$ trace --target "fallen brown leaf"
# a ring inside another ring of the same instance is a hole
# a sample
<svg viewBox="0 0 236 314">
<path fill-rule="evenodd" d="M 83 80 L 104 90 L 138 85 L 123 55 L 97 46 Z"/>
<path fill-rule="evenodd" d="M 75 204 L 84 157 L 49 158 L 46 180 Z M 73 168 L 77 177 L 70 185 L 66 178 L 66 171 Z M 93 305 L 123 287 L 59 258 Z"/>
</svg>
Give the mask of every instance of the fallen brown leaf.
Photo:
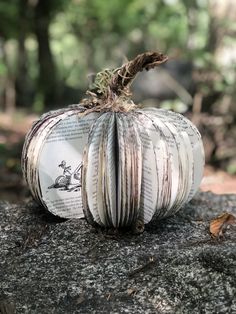
<svg viewBox="0 0 236 314">
<path fill-rule="evenodd" d="M 236 223 L 236 218 L 233 214 L 225 212 L 223 213 L 217 217 L 215 219 L 211 220 L 209 230 L 210 228 L 210 232 L 213 237 L 218 237 L 222 236 L 224 232 L 225 232 L 228 225 L 232 225 Z"/>
<path fill-rule="evenodd" d="M 129 296 L 134 295 L 136 294 L 137 290 L 133 288 L 129 288 L 128 287 L 127 292 Z"/>
</svg>

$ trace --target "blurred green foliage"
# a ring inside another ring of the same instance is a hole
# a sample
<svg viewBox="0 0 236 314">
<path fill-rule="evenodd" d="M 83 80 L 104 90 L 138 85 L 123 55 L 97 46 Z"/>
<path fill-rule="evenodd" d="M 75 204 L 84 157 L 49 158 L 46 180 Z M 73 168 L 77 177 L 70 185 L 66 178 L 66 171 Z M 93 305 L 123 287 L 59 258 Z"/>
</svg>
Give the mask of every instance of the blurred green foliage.
<svg viewBox="0 0 236 314">
<path fill-rule="evenodd" d="M 32 110 L 41 111 L 50 106 L 60 106 L 64 103 L 78 102 L 88 85 L 87 74 L 99 71 L 105 67 L 117 67 L 128 58 L 147 50 L 159 50 L 166 53 L 172 57 L 193 60 L 196 68 L 214 72 L 218 77 L 206 85 L 205 81 L 199 83 L 199 88 L 203 94 L 225 91 L 230 94 L 235 92 L 234 84 L 235 78 L 233 65 L 226 64 L 224 68 L 217 61 L 215 56 L 217 37 L 212 27 L 216 19 L 211 11 L 210 1 L 204 0 L 151 0 L 147 1 L 139 0 L 46 0 L 9 0 L 0 2 L 0 108 L 7 106 L 9 101 L 6 97 L 6 92 L 9 88 L 10 81 L 15 88 L 15 103 L 19 106 L 24 106 Z M 226 30 L 223 41 L 229 45 L 235 45 L 235 37 L 231 36 L 236 29 L 236 23 L 226 18 L 221 19 L 217 28 Z"/>
</svg>

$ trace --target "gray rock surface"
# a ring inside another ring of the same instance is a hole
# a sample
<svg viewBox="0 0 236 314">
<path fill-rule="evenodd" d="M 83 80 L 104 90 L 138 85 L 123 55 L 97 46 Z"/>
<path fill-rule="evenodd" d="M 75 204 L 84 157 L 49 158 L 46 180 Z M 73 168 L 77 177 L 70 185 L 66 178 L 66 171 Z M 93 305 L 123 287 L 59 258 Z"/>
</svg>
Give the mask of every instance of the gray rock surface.
<svg viewBox="0 0 236 314">
<path fill-rule="evenodd" d="M 67 314 L 72 313 L 230 313 L 236 313 L 236 230 L 234 226 L 227 230 L 223 239 L 212 239 L 208 232 L 210 220 L 225 210 L 236 214 L 236 195 L 217 196 L 210 193 L 200 193 L 176 215 L 161 221 L 153 220 L 141 235 L 134 235 L 128 232 L 113 233 L 94 229 L 87 224 L 85 220 L 62 220 L 51 215 L 33 202 L 23 205 L 16 205 L 0 202 L 0 312 L 7 313 Z"/>
</svg>

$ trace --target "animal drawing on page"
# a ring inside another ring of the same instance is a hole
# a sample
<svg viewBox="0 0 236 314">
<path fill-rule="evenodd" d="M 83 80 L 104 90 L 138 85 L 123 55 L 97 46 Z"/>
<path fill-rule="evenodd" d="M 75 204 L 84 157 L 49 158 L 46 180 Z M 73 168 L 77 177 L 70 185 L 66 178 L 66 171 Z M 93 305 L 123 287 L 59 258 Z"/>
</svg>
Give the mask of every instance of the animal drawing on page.
<svg viewBox="0 0 236 314">
<path fill-rule="evenodd" d="M 76 167 L 74 171 L 73 172 L 71 166 L 67 166 L 65 160 L 62 160 L 58 167 L 62 168 L 62 174 L 56 177 L 55 181 L 52 185 L 47 188 L 50 189 L 55 188 L 57 189 L 66 191 L 70 192 L 75 191 L 79 191 L 81 187 L 81 178 L 82 162 Z"/>
</svg>

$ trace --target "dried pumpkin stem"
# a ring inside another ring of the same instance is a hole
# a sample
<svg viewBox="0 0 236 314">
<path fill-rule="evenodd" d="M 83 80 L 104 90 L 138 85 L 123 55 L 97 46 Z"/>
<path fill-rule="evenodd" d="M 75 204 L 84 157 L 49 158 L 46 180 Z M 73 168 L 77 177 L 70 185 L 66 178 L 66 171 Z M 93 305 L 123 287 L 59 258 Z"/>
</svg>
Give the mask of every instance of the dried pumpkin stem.
<svg viewBox="0 0 236 314">
<path fill-rule="evenodd" d="M 101 72 L 97 73 L 95 80 L 90 91 L 86 91 L 89 98 L 85 98 L 82 102 L 87 109 L 84 113 L 85 114 L 95 110 L 98 111 L 104 110 L 123 111 L 127 112 L 131 110 L 136 107 L 130 98 L 131 94 L 130 90 L 130 86 L 136 75 L 140 72 L 144 70 L 148 70 L 166 62 L 168 59 L 168 57 L 158 52 L 147 52 L 137 56 L 137 57 L 117 69 L 111 70 L 107 69 Z"/>
<path fill-rule="evenodd" d="M 130 85 L 134 79 L 137 74 L 145 69 L 147 71 L 161 64 L 165 63 L 168 59 L 168 57 L 158 52 L 147 52 L 137 56 L 136 58 L 123 65 L 118 71 L 116 71 L 112 79 L 110 84 L 110 88 L 115 94 L 119 95 L 123 93 Z"/>
</svg>

